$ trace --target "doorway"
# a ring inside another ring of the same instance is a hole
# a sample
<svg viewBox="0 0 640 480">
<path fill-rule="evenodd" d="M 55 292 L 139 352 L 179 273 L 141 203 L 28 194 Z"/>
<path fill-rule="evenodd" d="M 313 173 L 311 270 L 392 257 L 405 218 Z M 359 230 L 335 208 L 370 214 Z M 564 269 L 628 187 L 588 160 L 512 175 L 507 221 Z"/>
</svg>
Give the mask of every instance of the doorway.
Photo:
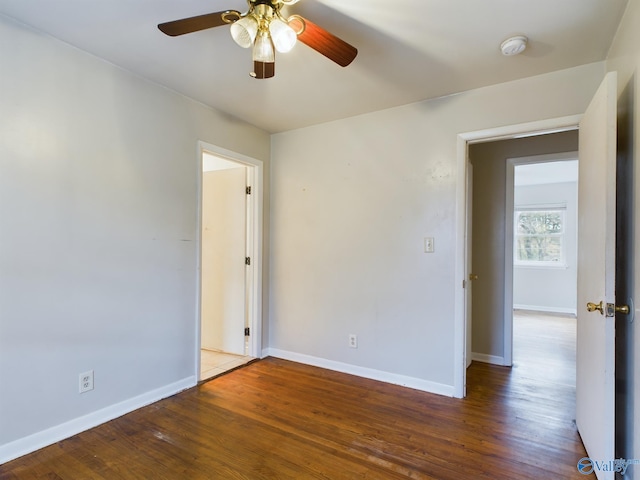
<svg viewBox="0 0 640 480">
<path fill-rule="evenodd" d="M 483 143 L 469 147 L 469 162 L 474 175 L 469 201 L 470 220 L 468 229 L 469 239 L 467 253 L 471 268 L 467 295 L 470 299 L 468 336 L 472 339 L 467 359 L 511 367 L 513 359 L 513 331 L 514 283 L 527 293 L 516 300 L 520 308 L 561 312 L 575 311 L 576 247 L 570 248 L 555 264 L 552 259 L 535 263 L 534 257 L 524 258 L 514 267 L 514 238 L 530 248 L 528 254 L 543 241 L 551 241 L 550 250 L 560 239 L 558 232 L 548 236 L 514 236 L 514 207 L 518 208 L 522 220 L 532 222 L 559 217 L 566 220 L 568 239 L 563 245 L 572 240 L 575 245 L 576 229 L 576 179 L 578 132 L 572 131 Z M 552 160 L 576 160 L 567 174 L 559 167 L 551 168 Z M 518 188 L 518 199 L 514 204 L 514 183 L 516 168 L 526 170 L 518 178 L 518 183 L 528 183 Z M 567 281 L 573 286 L 567 296 L 553 289 Z M 537 178 L 535 168 L 548 170 L 546 176 L 538 172 Z M 566 181 L 561 175 L 575 174 Z M 549 292 L 558 295 L 550 301 Z M 547 292 L 541 292 L 547 286 Z"/>
<path fill-rule="evenodd" d="M 540 396 L 562 397 L 566 404 L 575 405 L 576 342 L 577 338 L 577 204 L 578 152 L 507 159 L 507 217 L 511 219 L 506 229 L 506 243 L 514 247 L 505 262 L 507 269 L 511 268 L 510 293 L 507 285 L 506 297 L 512 304 L 512 309 L 505 312 L 505 349 L 511 353 L 510 358 L 520 377 L 526 376 L 540 383 Z"/>
<path fill-rule="evenodd" d="M 625 196 L 617 192 L 621 173 L 616 164 L 630 159 L 616 148 L 616 105 L 618 98 L 616 91 L 617 80 L 615 72 L 609 72 L 594 95 L 583 117 L 576 119 L 580 129 L 580 156 L 581 172 L 579 180 L 580 225 L 579 234 L 579 264 L 581 272 L 578 284 L 578 315 L 576 395 L 576 424 L 590 458 L 615 458 L 617 448 L 614 444 L 616 403 L 618 399 L 615 388 L 614 367 L 620 360 L 616 358 L 614 323 L 633 311 L 630 300 L 619 296 L 617 264 L 616 247 L 628 240 L 617 238 L 625 229 L 618 229 L 615 220 L 619 217 L 628 218 L 620 212 L 629 205 L 620 206 L 618 201 Z M 464 185 L 469 145 L 475 142 L 535 135 L 540 132 L 567 131 L 577 126 L 566 117 L 558 119 L 496 129 L 492 134 L 487 131 L 459 135 L 458 164 L 461 169 L 457 185 Z M 465 363 L 465 324 L 467 312 L 464 308 L 467 292 L 461 289 L 458 296 L 456 322 L 456 374 L 454 381 L 456 395 L 464 396 L 466 375 Z M 468 199 L 461 186 L 458 192 L 457 243 L 460 252 L 465 254 L 470 250 L 464 230 Z M 457 277 L 462 283 L 468 272 L 464 270 L 467 258 L 463 255 L 456 265 Z M 609 471 L 605 478 L 614 478 Z M 592 232 L 591 225 L 597 226 Z"/>
<path fill-rule="evenodd" d="M 514 331 L 519 321 L 524 329 L 522 317 L 516 318 L 513 311 L 532 312 L 547 321 L 553 316 L 559 324 L 566 323 L 569 330 L 575 331 L 575 318 L 577 311 L 577 201 L 578 151 L 565 153 L 513 158 L 507 159 L 507 190 L 506 205 L 507 215 L 505 244 L 512 247 L 505 250 L 505 365 L 511 365 L 514 357 Z M 575 332 L 572 339 L 564 337 L 563 341 L 575 344 Z M 575 370 L 575 356 L 572 365 L 568 365 Z"/>
<path fill-rule="evenodd" d="M 472 332 L 468 322 L 472 319 L 469 297 L 471 292 L 468 267 L 472 250 L 470 242 L 472 237 L 467 229 L 469 216 L 472 212 L 468 186 L 471 169 L 469 167 L 470 149 L 475 145 L 502 140 L 525 140 L 533 137 L 577 130 L 580 116 L 571 116 L 460 134 L 458 136 L 458 170 L 457 189 L 456 263 L 455 268 L 458 287 L 455 292 L 455 334 L 454 363 L 455 367 L 454 382 L 454 397 L 463 398 L 466 394 L 466 374 L 467 360 L 471 354 L 467 341 Z M 500 179 L 500 189 L 503 193 L 501 201 L 504 205 L 505 167 L 503 160 L 503 172 L 489 177 Z M 504 314 L 505 300 L 503 293 L 492 300 L 494 305 Z M 502 261 L 498 261 L 498 269 L 505 273 L 504 258 L 504 234 L 499 243 Z M 504 360 L 504 338 L 492 340 Z M 541 154 L 546 152 L 532 152 L 532 154 Z M 506 155 L 505 159 L 515 155 Z M 499 230 L 505 232 L 504 227 Z M 473 175 L 477 174 L 474 168 Z M 573 151 L 575 147 L 568 149 Z"/>
<path fill-rule="evenodd" d="M 248 363 L 260 355 L 261 317 L 260 299 L 261 285 L 261 256 L 262 230 L 260 193 L 262 189 L 261 162 L 226 151 L 210 145 L 201 144 L 201 155 L 199 218 L 199 252 L 200 256 L 198 309 L 197 354 L 198 380 L 204 381 Z"/>
</svg>

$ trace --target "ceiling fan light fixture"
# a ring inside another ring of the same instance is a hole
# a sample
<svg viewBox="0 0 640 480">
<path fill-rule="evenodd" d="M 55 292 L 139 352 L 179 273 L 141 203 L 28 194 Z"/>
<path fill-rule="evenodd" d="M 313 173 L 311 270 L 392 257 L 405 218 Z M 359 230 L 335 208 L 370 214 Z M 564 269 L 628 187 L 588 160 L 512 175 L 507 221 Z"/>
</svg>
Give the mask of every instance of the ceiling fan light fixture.
<svg viewBox="0 0 640 480">
<path fill-rule="evenodd" d="M 253 54 L 253 58 L 254 62 L 272 63 L 275 62 L 275 54 L 274 45 L 268 30 L 259 31 L 254 43 Z"/>
<path fill-rule="evenodd" d="M 230 26 L 232 39 L 242 48 L 252 48 L 254 70 L 250 74 L 255 78 L 272 78 L 275 73 L 275 51 L 288 52 L 294 47 L 298 40 L 340 66 L 347 67 L 356 57 L 359 51 L 351 45 L 310 21 L 298 15 L 293 15 L 288 18 L 282 16 L 282 7 L 295 4 L 299 0 L 247 0 L 249 10 L 243 14 L 236 10 L 227 10 L 190 17 L 158 24 L 158 29 L 165 34 L 174 37 L 226 25 Z"/>
<path fill-rule="evenodd" d="M 297 39 L 297 34 L 288 24 L 278 18 L 274 18 L 270 23 L 269 30 L 276 50 L 281 53 L 289 52 L 295 46 Z"/>
<path fill-rule="evenodd" d="M 257 35 L 259 26 L 257 21 L 252 15 L 248 15 L 233 23 L 230 28 L 232 38 L 237 44 L 243 48 L 249 48 L 253 45 Z"/>
</svg>

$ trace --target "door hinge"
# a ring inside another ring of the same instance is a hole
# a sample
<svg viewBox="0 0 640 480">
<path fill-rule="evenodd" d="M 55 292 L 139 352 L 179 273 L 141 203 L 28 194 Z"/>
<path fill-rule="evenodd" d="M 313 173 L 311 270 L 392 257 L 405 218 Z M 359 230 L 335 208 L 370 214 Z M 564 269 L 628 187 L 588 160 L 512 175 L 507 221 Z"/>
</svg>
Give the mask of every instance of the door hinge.
<svg viewBox="0 0 640 480">
<path fill-rule="evenodd" d="M 244 335 L 246 336 L 250 336 L 250 327 L 245 327 L 244 330 Z"/>
<path fill-rule="evenodd" d="M 252 187 L 251 186 L 247 186 L 246 189 L 246 193 L 247 195 L 251 195 L 252 191 Z"/>
<path fill-rule="evenodd" d="M 250 257 L 246 257 L 245 260 L 245 264 L 247 265 L 251 265 L 251 259 Z"/>
</svg>

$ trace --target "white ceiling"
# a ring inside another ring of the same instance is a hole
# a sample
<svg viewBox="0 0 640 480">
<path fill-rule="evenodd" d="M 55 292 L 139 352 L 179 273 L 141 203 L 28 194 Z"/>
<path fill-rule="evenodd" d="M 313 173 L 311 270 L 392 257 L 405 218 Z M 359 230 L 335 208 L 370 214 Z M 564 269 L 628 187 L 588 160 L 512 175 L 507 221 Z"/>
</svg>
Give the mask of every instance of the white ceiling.
<svg viewBox="0 0 640 480">
<path fill-rule="evenodd" d="M 279 132 L 450 94 L 484 86 L 603 60 L 628 0 L 303 0 L 287 9 L 289 13 L 298 13 L 357 47 L 360 54 L 350 66 L 343 69 L 301 43 L 290 53 L 277 55 L 275 79 L 257 80 L 248 76 L 252 68 L 251 53 L 233 43 L 226 26 L 173 38 L 164 35 L 155 27 L 159 23 L 227 9 L 247 11 L 246 0 L 0 0 L 0 12 L 126 69 L 270 132 Z M 530 38 L 529 48 L 518 57 L 503 57 L 498 47 L 506 37 L 522 33 Z"/>
</svg>

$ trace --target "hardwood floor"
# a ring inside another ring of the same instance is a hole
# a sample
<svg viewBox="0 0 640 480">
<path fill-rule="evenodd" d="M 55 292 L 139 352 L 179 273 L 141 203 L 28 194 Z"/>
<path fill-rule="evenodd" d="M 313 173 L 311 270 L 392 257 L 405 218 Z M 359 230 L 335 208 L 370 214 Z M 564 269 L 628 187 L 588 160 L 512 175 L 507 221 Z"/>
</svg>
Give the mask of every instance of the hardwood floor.
<svg viewBox="0 0 640 480">
<path fill-rule="evenodd" d="M 272 358 L 258 361 L 189 390 L 47 448 L 0 466 L 0 479 L 347 479 L 357 478 L 380 479 L 585 479 L 576 469 L 576 462 L 586 455 L 573 423 L 574 401 L 570 379 L 560 378 L 566 372 L 548 357 L 564 349 L 550 347 L 547 343 L 530 345 L 544 371 L 540 373 L 517 353 L 527 349 L 517 347 L 514 369 L 474 363 L 468 370 L 468 397 L 461 401 Z M 531 335 L 524 332 L 523 342 Z"/>
<path fill-rule="evenodd" d="M 524 380 L 537 381 L 567 386 L 566 391 L 563 395 L 572 398 L 575 403 L 575 394 L 576 328 L 576 320 L 574 316 L 553 314 L 538 313 L 516 310 L 514 314 L 514 343 L 513 348 L 514 354 L 515 378 Z"/>
</svg>

